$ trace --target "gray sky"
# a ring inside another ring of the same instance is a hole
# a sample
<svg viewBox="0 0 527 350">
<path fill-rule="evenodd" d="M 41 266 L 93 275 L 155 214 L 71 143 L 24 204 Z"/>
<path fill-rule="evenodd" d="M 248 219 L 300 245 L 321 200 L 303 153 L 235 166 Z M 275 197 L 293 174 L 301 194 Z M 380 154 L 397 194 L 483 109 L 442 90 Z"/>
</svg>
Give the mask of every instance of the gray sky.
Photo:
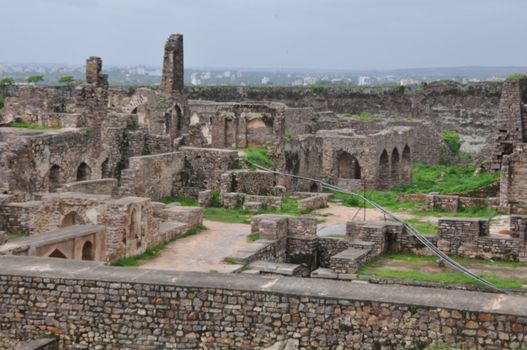
<svg viewBox="0 0 527 350">
<path fill-rule="evenodd" d="M 131 65 L 142 64 L 160 66 L 164 42 L 170 33 L 183 33 L 185 42 L 185 63 L 187 67 L 321 68 L 334 69 L 380 69 L 424 67 L 471 66 L 527 66 L 527 51 L 524 16 L 527 12 L 527 0 L 0 0 L 0 30 L 2 34 L 0 62 L 32 62 L 82 64 L 89 55 L 101 56 L 107 65 Z"/>
</svg>

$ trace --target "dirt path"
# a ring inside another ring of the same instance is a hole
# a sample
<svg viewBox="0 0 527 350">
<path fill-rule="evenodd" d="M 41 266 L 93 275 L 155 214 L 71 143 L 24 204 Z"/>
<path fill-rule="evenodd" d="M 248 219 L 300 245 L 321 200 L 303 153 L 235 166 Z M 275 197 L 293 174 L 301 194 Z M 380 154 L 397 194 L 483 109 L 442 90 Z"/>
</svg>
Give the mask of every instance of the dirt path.
<svg viewBox="0 0 527 350">
<path fill-rule="evenodd" d="M 145 262 L 139 268 L 180 271 L 190 271 L 209 272 L 213 270 L 226 273 L 231 272 L 240 266 L 234 265 L 230 265 L 222 263 L 223 258 L 251 244 L 246 238 L 250 232 L 250 225 L 242 224 L 231 224 L 204 220 L 204 224 L 208 229 L 195 235 L 180 239 L 172 243 L 167 249 L 163 250 L 157 259 Z"/>
</svg>

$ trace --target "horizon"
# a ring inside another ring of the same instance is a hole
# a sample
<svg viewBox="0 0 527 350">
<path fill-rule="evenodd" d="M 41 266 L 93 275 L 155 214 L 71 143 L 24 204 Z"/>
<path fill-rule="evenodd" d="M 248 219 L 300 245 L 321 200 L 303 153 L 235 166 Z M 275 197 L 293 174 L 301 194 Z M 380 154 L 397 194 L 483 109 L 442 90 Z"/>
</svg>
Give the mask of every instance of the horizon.
<svg viewBox="0 0 527 350">
<path fill-rule="evenodd" d="M 172 32 L 182 33 L 185 39 L 185 62 L 189 69 L 252 69 L 358 71 L 474 67 L 524 67 L 527 50 L 521 43 L 523 14 L 527 12 L 527 3 L 520 0 L 503 0 L 498 4 L 490 0 L 446 0 L 440 3 L 427 0 L 376 0 L 372 1 L 314 0 L 308 3 L 298 0 L 283 2 L 276 0 L 255 0 L 250 3 L 240 0 L 225 0 L 220 3 L 210 0 L 172 2 L 167 0 L 156 0 L 146 3 L 139 0 L 21 0 L 4 3 L 3 10 L 9 17 L 0 23 L 0 28 L 6 35 L 0 61 L 15 62 L 39 61 L 45 64 L 82 65 L 86 57 L 93 55 L 101 57 L 107 66 L 161 66 L 164 42 Z M 24 25 L 20 27 L 20 18 L 24 18 Z"/>
</svg>

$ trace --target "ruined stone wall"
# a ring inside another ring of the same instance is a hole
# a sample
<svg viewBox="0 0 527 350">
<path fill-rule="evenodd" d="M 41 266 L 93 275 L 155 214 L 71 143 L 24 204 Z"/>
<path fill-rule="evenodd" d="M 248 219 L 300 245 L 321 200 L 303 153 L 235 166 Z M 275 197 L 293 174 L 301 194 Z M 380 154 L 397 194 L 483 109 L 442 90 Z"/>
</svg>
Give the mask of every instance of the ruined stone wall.
<svg viewBox="0 0 527 350">
<path fill-rule="evenodd" d="M 181 173 L 184 169 L 185 165 L 185 159 L 183 154 L 179 152 L 175 152 L 136 157 L 129 158 L 129 168 L 122 171 L 121 184 L 121 191 L 130 195 L 142 197 L 148 197 L 154 200 L 160 200 L 172 196 L 174 192 L 174 186 L 181 186 Z"/>
<path fill-rule="evenodd" d="M 284 135 L 284 115 L 286 108 L 284 104 L 270 103 L 215 103 L 207 101 L 203 102 L 197 101 L 190 101 L 191 125 L 198 127 L 206 140 L 209 146 L 223 148 L 241 148 L 263 146 L 271 146 Z"/>
<path fill-rule="evenodd" d="M 213 347 L 219 349 L 245 348 L 262 349 L 280 340 L 297 339 L 300 348 L 332 349 L 339 346 L 372 349 L 383 347 L 421 347 L 436 342 L 443 346 L 457 348 L 471 348 L 480 347 L 514 349 L 525 345 L 527 307 L 524 297 L 505 295 L 402 286 L 397 287 L 322 280 L 275 277 L 271 279 L 254 276 L 231 276 L 214 274 L 147 271 L 140 273 L 127 269 L 120 270 L 89 263 L 55 260 L 46 260 L 46 269 L 39 268 L 43 260 L 17 257 L 0 258 L 0 347 L 7 347 L 19 340 L 35 338 L 48 332 L 58 335 L 61 348 L 72 349 L 80 346 L 131 349 L 160 347 L 189 348 Z"/>
<path fill-rule="evenodd" d="M 274 87 L 187 87 L 189 99 L 197 99 L 223 102 L 230 101 L 274 101 L 284 103 L 290 107 L 311 107 L 319 111 L 328 110 L 340 113 L 360 114 L 362 112 L 390 116 L 396 115 L 403 116 L 411 115 L 415 118 L 429 120 L 440 130 L 455 130 L 464 135 L 476 135 L 482 140 L 494 130 L 494 121 L 497 115 L 501 88 L 501 83 L 492 83 L 488 82 L 463 85 L 452 82 L 435 82 L 427 85 L 424 89 L 414 92 L 407 91 L 403 93 L 400 88 L 365 87 L 333 88 L 316 89 L 312 88 Z"/>
<path fill-rule="evenodd" d="M 182 147 L 178 150 L 184 155 L 185 163 L 185 171 L 181 174 L 182 187 L 175 190 L 177 195 L 196 197 L 197 199 L 198 192 L 204 189 L 220 189 L 221 185 L 221 177 L 225 172 L 239 168 L 239 157 L 237 152 L 223 149 L 188 147 Z"/>
<path fill-rule="evenodd" d="M 274 194 L 275 179 L 275 175 L 268 172 L 257 172 L 245 170 L 235 170 L 224 173 L 221 177 L 221 192 L 235 192 L 258 195 L 269 195 Z"/>
<path fill-rule="evenodd" d="M 524 144 L 519 147 L 518 152 L 503 157 L 501 169 L 500 184 L 500 210 L 507 213 L 522 214 L 527 214 L 527 182 L 524 180 L 527 179 L 527 157 L 525 152 L 526 148 Z"/>
</svg>

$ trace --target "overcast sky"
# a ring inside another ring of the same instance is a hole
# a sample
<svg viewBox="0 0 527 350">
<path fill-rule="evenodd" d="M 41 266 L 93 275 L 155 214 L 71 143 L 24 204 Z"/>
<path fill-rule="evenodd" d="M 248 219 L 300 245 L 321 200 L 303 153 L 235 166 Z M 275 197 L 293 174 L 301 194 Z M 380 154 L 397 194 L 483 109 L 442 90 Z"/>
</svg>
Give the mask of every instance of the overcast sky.
<svg viewBox="0 0 527 350">
<path fill-rule="evenodd" d="M 0 30 L 2 34 L 0 54 L 0 62 L 29 62 L 82 64 L 89 55 L 101 56 L 106 65 L 161 65 L 163 44 L 170 33 L 184 34 L 185 62 L 186 67 L 363 69 L 381 69 L 425 67 L 474 66 L 527 66 L 527 52 L 525 17 L 527 10 L 527 0 L 0 0 Z"/>
</svg>

